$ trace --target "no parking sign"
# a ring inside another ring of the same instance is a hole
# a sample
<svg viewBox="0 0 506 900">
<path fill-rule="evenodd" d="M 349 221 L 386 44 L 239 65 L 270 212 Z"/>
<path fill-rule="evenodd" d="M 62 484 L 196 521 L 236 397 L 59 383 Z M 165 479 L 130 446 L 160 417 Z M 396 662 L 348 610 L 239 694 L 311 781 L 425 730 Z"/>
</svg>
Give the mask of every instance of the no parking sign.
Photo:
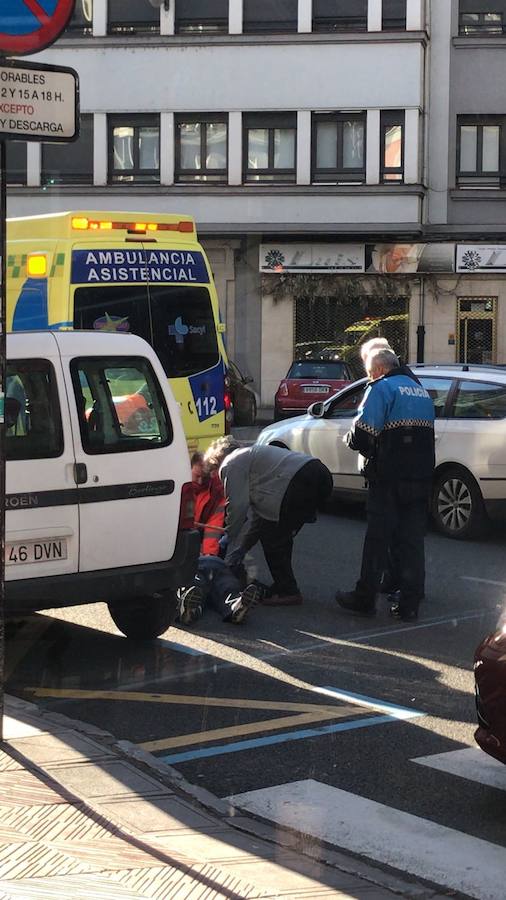
<svg viewBox="0 0 506 900">
<path fill-rule="evenodd" d="M 13 55 L 17 54 L 28 55 L 39 51 L 53 43 L 66 27 L 74 9 L 75 0 L 1 0 L 0 23 L 0 54 Z"/>
</svg>

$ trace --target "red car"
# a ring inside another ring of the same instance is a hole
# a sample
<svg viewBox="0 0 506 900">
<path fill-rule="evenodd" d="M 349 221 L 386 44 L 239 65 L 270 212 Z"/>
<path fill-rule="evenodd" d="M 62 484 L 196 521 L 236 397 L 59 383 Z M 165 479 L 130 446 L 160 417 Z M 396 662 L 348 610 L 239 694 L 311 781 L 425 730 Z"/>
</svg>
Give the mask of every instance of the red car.
<svg viewBox="0 0 506 900">
<path fill-rule="evenodd" d="M 274 417 L 275 421 L 297 415 L 303 414 L 312 403 L 319 400 L 326 400 L 356 379 L 352 369 L 346 362 L 337 360 L 308 359 L 293 361 L 286 376 L 281 382 L 275 395 L 274 406 Z"/>
<path fill-rule="evenodd" d="M 478 728 L 475 733 L 475 740 L 484 751 L 506 765 L 506 615 L 499 621 L 496 631 L 484 639 L 476 651 L 474 666 Z"/>
</svg>

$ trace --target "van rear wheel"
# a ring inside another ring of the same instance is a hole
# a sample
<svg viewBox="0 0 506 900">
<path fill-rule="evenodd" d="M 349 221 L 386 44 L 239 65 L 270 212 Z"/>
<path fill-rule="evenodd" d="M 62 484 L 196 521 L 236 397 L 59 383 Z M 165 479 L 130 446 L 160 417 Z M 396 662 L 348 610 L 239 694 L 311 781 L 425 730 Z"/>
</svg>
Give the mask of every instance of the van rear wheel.
<svg viewBox="0 0 506 900">
<path fill-rule="evenodd" d="M 114 603 L 108 603 L 108 607 L 111 617 L 118 628 L 127 638 L 140 641 L 145 640 L 152 640 L 163 634 L 173 624 L 177 610 L 177 595 L 175 590 L 169 590 L 162 593 L 158 593 L 152 596 L 140 597 Z"/>
</svg>

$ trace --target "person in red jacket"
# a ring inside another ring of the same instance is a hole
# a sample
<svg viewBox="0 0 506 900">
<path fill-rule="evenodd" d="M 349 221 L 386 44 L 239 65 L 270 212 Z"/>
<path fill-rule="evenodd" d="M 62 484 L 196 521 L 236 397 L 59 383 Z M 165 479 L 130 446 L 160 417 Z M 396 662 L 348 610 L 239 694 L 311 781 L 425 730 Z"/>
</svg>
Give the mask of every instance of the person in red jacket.
<svg viewBox="0 0 506 900">
<path fill-rule="evenodd" d="M 220 539 L 225 535 L 225 523 L 226 501 L 221 480 L 217 472 L 211 473 L 206 471 L 202 454 L 194 453 L 191 459 L 192 477 L 195 505 L 195 523 L 201 532 L 201 553 L 199 557 L 198 568 L 193 584 L 178 590 L 179 606 L 179 621 L 186 625 L 197 621 L 203 614 L 207 602 L 222 615 L 223 620 L 237 624 L 241 623 L 252 608 L 262 601 L 264 594 L 264 587 L 254 582 L 248 585 L 242 590 L 238 578 L 221 557 Z"/>
<path fill-rule="evenodd" d="M 194 453 L 191 459 L 192 475 L 192 481 L 194 493 L 195 510 L 194 515 L 196 525 L 201 529 L 201 555 L 220 556 L 220 539 L 224 532 L 226 501 L 222 484 L 217 473 L 207 474 L 204 469 L 203 455 L 199 453 Z"/>
</svg>

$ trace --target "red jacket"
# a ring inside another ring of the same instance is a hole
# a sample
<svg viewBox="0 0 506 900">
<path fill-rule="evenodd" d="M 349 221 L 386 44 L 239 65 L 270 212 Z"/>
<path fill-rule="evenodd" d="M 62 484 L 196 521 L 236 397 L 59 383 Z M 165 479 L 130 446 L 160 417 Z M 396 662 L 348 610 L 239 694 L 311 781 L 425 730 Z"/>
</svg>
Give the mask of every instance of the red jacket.
<svg viewBox="0 0 506 900">
<path fill-rule="evenodd" d="M 195 522 L 208 526 L 214 526 L 220 529 L 224 529 L 226 501 L 221 481 L 217 473 L 213 473 L 204 483 L 200 484 L 193 482 L 195 505 Z M 214 530 L 210 527 L 201 528 L 202 535 L 201 554 L 218 556 L 220 551 L 219 540 L 223 532 Z"/>
</svg>

